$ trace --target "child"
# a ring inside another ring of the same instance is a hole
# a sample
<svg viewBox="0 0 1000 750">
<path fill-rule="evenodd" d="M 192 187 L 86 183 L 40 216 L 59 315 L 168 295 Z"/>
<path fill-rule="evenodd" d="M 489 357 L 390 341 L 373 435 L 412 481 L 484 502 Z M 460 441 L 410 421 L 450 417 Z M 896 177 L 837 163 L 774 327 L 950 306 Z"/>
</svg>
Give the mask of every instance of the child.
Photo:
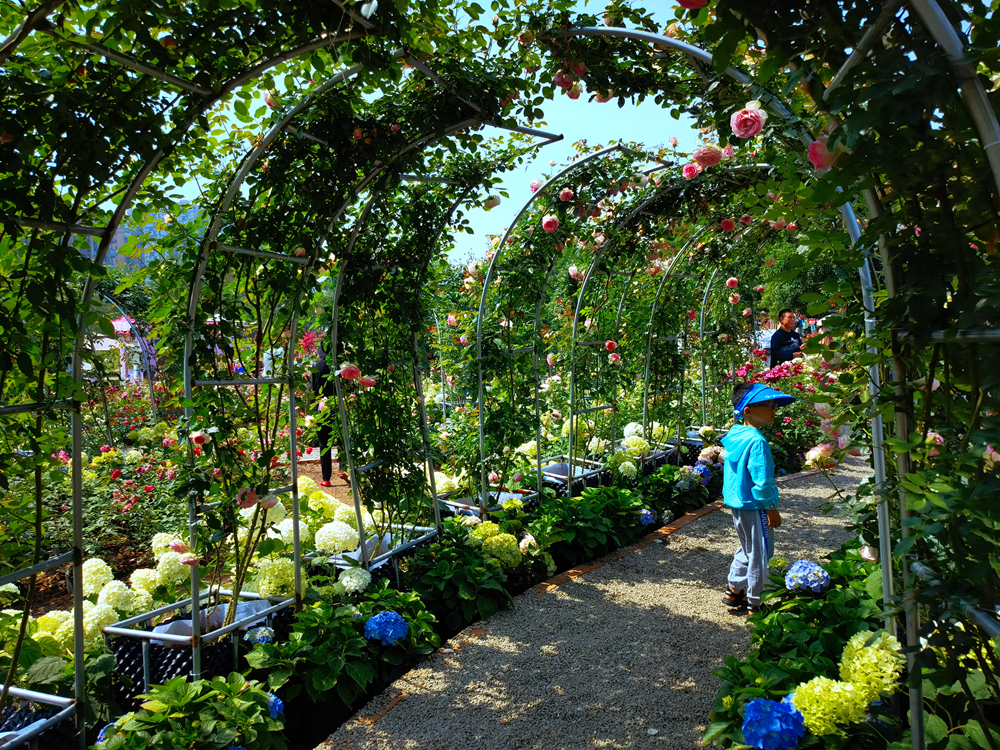
<svg viewBox="0 0 1000 750">
<path fill-rule="evenodd" d="M 740 384 L 735 387 L 732 400 L 737 421 L 742 419 L 746 424 L 736 424 L 721 442 L 724 449 L 723 501 L 732 511 L 735 529 L 740 546 L 734 556 L 729 575 L 729 587 L 723 602 L 733 608 L 746 606 L 750 614 L 756 613 L 760 605 L 760 594 L 767 579 L 768 563 L 773 554 L 773 542 L 769 528 L 778 528 L 782 520 L 777 509 L 779 500 L 778 491 L 774 478 L 774 464 L 769 444 L 758 428 L 774 421 L 776 408 L 793 403 L 796 399 L 761 384 Z"/>
</svg>

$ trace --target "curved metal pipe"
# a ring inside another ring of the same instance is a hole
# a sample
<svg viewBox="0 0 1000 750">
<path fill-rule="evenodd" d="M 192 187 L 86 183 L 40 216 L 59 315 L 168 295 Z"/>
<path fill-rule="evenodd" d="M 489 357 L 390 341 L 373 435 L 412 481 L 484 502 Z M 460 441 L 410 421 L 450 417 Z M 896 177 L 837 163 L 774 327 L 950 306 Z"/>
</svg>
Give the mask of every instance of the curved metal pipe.
<svg viewBox="0 0 1000 750">
<path fill-rule="evenodd" d="M 704 351 L 705 323 L 705 314 L 709 292 L 713 281 L 719 268 L 715 268 L 712 273 L 706 284 L 703 296 L 700 314 L 699 339 L 702 345 L 701 369 L 702 425 L 707 425 L 706 389 L 707 371 L 706 357 Z"/>
</svg>

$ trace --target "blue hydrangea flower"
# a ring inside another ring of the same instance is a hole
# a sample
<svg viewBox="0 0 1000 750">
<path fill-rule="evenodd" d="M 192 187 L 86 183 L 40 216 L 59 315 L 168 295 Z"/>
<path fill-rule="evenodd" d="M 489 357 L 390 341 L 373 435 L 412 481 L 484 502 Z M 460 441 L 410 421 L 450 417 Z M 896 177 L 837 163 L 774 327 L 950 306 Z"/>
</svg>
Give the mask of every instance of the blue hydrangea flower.
<svg viewBox="0 0 1000 750">
<path fill-rule="evenodd" d="M 108 723 L 100 730 L 97 739 L 97 743 L 105 742 L 107 731 L 115 726 L 114 723 Z"/>
<path fill-rule="evenodd" d="M 643 509 L 640 514 L 640 520 L 643 525 L 649 525 L 655 522 L 655 513 L 648 509 Z"/>
<path fill-rule="evenodd" d="M 778 476 L 784 476 L 788 473 L 787 472 L 784 468 L 779 468 L 776 472 Z"/>
<path fill-rule="evenodd" d="M 798 560 L 788 570 L 785 577 L 786 588 L 790 591 L 808 589 L 818 594 L 830 585 L 830 576 L 822 567 L 808 560 Z"/>
<path fill-rule="evenodd" d="M 695 465 L 692 469 L 695 473 L 699 474 L 702 478 L 701 483 L 703 485 L 707 485 L 710 479 L 711 475 L 711 471 L 706 465 L 702 464 L 700 465 Z"/>
<path fill-rule="evenodd" d="M 273 643 L 275 638 L 274 631 L 272 628 L 265 626 L 260 626 L 248 630 L 242 639 L 254 645 L 259 644 L 266 644 Z"/>
<path fill-rule="evenodd" d="M 684 492 L 689 490 L 690 486 L 687 481 L 681 480 L 675 484 L 675 489 L 680 492 Z"/>
<path fill-rule="evenodd" d="M 406 637 L 409 631 L 409 626 L 405 619 L 393 611 L 383 611 L 372 616 L 365 624 L 365 637 L 371 639 L 380 639 L 384 645 L 392 645 L 398 640 Z"/>
<path fill-rule="evenodd" d="M 747 744 L 759 750 L 789 750 L 796 747 L 805 733 L 803 716 L 794 706 L 792 702 L 786 699 L 780 702 L 763 699 L 756 699 L 747 704 L 744 710 L 744 719 L 742 730 Z"/>
<path fill-rule="evenodd" d="M 274 694 L 269 692 L 267 693 L 268 699 L 268 708 L 272 719 L 277 718 L 278 714 L 283 713 L 284 709 L 283 701 Z"/>
<path fill-rule="evenodd" d="M 710 462 L 706 460 L 702 459 L 698 459 L 695 463 L 695 466 L 699 466 L 706 467 L 710 465 Z"/>
<path fill-rule="evenodd" d="M 245 747 L 241 746 L 232 746 L 227 750 L 247 750 Z"/>
</svg>

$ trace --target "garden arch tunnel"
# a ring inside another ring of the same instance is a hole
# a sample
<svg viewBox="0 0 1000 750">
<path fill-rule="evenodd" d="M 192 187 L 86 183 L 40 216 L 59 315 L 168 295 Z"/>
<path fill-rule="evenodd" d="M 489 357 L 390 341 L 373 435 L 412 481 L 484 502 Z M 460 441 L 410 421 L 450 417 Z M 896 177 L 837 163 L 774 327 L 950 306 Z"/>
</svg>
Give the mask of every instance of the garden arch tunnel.
<svg viewBox="0 0 1000 750">
<path fill-rule="evenodd" d="M 28 226 L 34 224 L 36 228 L 46 231 L 53 230 L 59 232 L 68 230 L 85 234 L 89 232 L 100 231 L 102 240 L 99 250 L 100 261 L 106 253 L 112 232 L 106 230 L 99 230 L 93 227 L 88 227 L 67 222 L 62 225 L 49 221 L 27 219 L 23 223 Z M 129 204 L 136 196 L 142 181 L 146 179 L 156 167 L 156 163 L 147 162 L 147 166 L 140 170 L 138 183 L 134 181 L 125 191 L 125 198 L 112 218 L 112 223 L 108 228 L 121 222 Z M 10 55 L 12 51 L 28 34 L 34 26 L 34 23 L 26 23 L 23 28 L 26 31 L 18 32 L 4 47 L 4 55 Z M 982 140 L 987 144 L 986 150 L 991 159 L 991 164 L 995 174 L 997 173 L 994 156 L 998 139 L 991 134 Z M 78 456 L 80 451 L 74 450 L 74 471 L 77 478 L 74 488 L 74 505 L 77 509 L 79 505 L 79 482 L 80 468 Z M 182 89 L 199 96 L 192 88 L 199 85 L 193 83 L 188 86 L 164 78 L 165 75 L 173 75 L 162 71 L 152 72 L 143 70 L 147 74 L 163 80 L 167 80 L 174 84 L 179 85 Z M 852 240 L 857 240 L 859 235 L 857 225 L 853 218 L 845 215 L 847 227 L 852 236 Z M 74 357 L 75 361 L 73 377 L 78 382 L 81 376 L 79 362 L 80 357 L 78 344 L 77 351 Z M 866 293 L 866 307 L 870 312 L 873 308 L 869 303 L 871 296 L 871 283 L 863 284 L 863 288 Z M 75 421 L 73 430 L 74 440 L 78 448 L 79 430 L 79 422 Z M 659 36 L 646 41 L 652 41 L 658 44 L 670 44 L 671 41 Z M 136 61 L 132 61 L 128 64 L 134 69 L 142 70 L 141 66 L 148 68 L 146 64 Z M 167 148 L 160 149 L 159 155 L 153 158 L 153 162 L 163 161 Z M 85 303 L 92 293 L 91 286 L 88 283 L 87 290 L 84 294 Z M 918 7 L 925 8 L 934 8 L 933 4 L 921 2 Z M 877 394 L 878 383 L 873 376 L 873 394 Z M 876 471 L 878 472 L 878 461 L 882 451 L 876 451 Z M 315 44 L 320 46 L 334 43 L 331 41 L 324 40 Z M 51 6 L 47 6 L 40 15 L 43 16 L 50 11 Z M 75 519 L 79 524 L 79 511 L 74 510 Z M 888 544 L 888 534 L 883 534 L 883 543 Z M 938 23 L 934 28 L 939 31 L 945 24 Z M 73 542 L 78 551 L 77 558 L 80 558 L 79 545 Z M 606 30 L 595 30 L 594 33 L 604 33 Z M 976 123 L 982 132 L 983 127 L 981 123 Z M 108 59 L 115 59 L 113 55 L 107 54 Z M 79 606 L 76 619 L 80 619 Z M 884 471 L 880 482 L 884 483 Z M 885 555 L 883 559 L 889 559 L 890 555 Z M 919 721 L 919 711 L 914 713 L 918 716 L 917 721 Z M 80 327 L 81 332 L 78 341 L 82 336 L 82 327 Z M 703 59 L 707 53 L 701 53 Z M 68 238 L 63 243 L 68 245 Z M 938 34 L 939 38 L 943 38 L 942 34 Z M 76 217 L 63 217 L 67 219 Z M 81 562 L 77 559 L 77 565 Z M 975 84 L 968 84 L 974 87 Z M 283 59 L 288 59 L 286 55 Z M 190 123 L 195 122 L 191 119 Z M 879 423 L 879 432 L 881 427 Z"/>
</svg>

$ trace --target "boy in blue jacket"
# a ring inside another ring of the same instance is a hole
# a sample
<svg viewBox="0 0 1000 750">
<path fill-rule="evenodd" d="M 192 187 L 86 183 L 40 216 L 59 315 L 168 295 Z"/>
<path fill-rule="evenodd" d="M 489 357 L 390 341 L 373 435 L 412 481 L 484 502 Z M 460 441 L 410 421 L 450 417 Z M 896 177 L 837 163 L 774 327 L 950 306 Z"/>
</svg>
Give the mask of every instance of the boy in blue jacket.
<svg viewBox="0 0 1000 750">
<path fill-rule="evenodd" d="M 746 607 L 751 615 L 760 609 L 760 595 L 768 576 L 768 563 L 773 554 L 773 538 L 769 529 L 781 526 L 781 517 L 778 511 L 779 496 L 774 477 L 774 465 L 770 447 L 759 427 L 773 422 L 777 408 L 790 404 L 797 399 L 758 383 L 737 385 L 732 399 L 737 420 L 743 420 L 743 424 L 737 423 L 722 440 L 724 465 L 723 501 L 731 510 L 740 547 L 734 556 L 728 579 L 729 588 L 723 600 L 730 607 Z"/>
</svg>

